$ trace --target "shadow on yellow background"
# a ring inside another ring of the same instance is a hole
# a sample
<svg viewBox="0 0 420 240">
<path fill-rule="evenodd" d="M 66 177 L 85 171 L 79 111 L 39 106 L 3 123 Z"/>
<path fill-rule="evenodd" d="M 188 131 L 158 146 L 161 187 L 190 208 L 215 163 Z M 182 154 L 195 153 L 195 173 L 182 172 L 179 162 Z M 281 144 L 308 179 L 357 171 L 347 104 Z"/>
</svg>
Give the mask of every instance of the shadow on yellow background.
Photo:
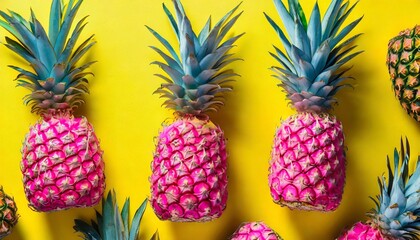
<svg viewBox="0 0 420 240">
<path fill-rule="evenodd" d="M 142 221 L 140 239 L 147 239 L 159 228 L 161 240 L 218 240 L 227 239 L 241 222 L 263 220 L 285 239 L 293 240 L 334 239 L 343 229 L 364 218 L 364 213 L 375 205 L 368 197 L 379 193 L 376 178 L 386 171 L 385 159 L 399 143 L 401 136 L 407 136 L 411 143 L 413 156 L 420 153 L 420 126 L 404 112 L 393 95 L 385 63 L 385 59 L 388 40 L 400 31 L 420 23 L 420 15 L 410 9 L 420 9 L 420 0 L 403 0 L 398 4 L 391 0 L 378 1 L 363 0 L 358 4 L 349 21 L 364 14 L 364 19 L 354 31 L 365 33 L 357 42 L 363 53 L 350 63 L 354 66 L 350 73 L 354 78 L 355 89 L 344 89 L 338 96 L 340 103 L 333 112 L 343 122 L 347 148 L 347 179 L 342 203 L 338 210 L 332 213 L 290 211 L 273 203 L 270 196 L 267 180 L 269 156 L 274 133 L 281 120 L 294 113 L 288 106 L 284 93 L 278 87 L 268 68 L 276 63 L 268 54 L 273 44 L 281 46 L 277 37 L 263 16 L 263 10 L 279 22 L 272 0 L 253 1 L 245 0 L 241 7 L 244 12 L 232 32 L 236 34 L 246 32 L 233 49 L 244 61 L 234 63 L 234 68 L 241 76 L 234 84 L 234 91 L 226 99 L 226 105 L 217 113 L 211 115 L 211 119 L 222 127 L 228 140 L 229 161 L 229 194 L 228 207 L 220 219 L 206 223 L 175 223 L 159 221 L 149 207 Z M 161 1 L 132 0 L 118 1 L 85 0 L 77 17 L 89 15 L 85 36 L 94 33 L 97 43 L 88 57 L 99 61 L 90 68 L 96 74 L 90 81 L 91 94 L 86 97 L 86 104 L 75 114 L 87 116 L 100 139 L 106 165 L 107 189 L 116 188 L 119 204 L 131 196 L 131 214 L 149 194 L 150 164 L 154 147 L 154 139 L 161 127 L 162 122 L 172 118 L 172 112 L 161 107 L 162 100 L 152 93 L 160 84 L 160 80 L 152 75 L 162 70 L 148 64 L 160 57 L 147 46 L 159 44 L 143 25 L 151 26 L 170 41 L 176 41 L 161 6 Z M 13 80 L 17 73 L 6 67 L 10 64 L 22 64 L 21 60 L 4 47 L 0 45 L 0 154 L 0 183 L 9 194 L 14 195 L 18 205 L 21 218 L 9 240 L 65 240 L 79 238 L 72 228 L 74 218 L 94 219 L 94 209 L 75 209 L 47 214 L 34 212 L 29 209 L 24 195 L 19 167 L 21 142 L 29 127 L 37 121 L 37 116 L 30 113 L 30 109 L 22 104 L 22 97 L 27 93 L 25 89 L 15 88 Z M 199 1 L 182 0 L 196 31 L 203 26 L 210 14 L 216 20 L 237 4 L 237 0 L 217 1 L 203 0 Z M 31 6 L 43 23 L 47 23 L 50 1 L 40 0 L 3 0 L 0 9 L 12 9 L 27 17 Z M 306 0 L 301 3 L 308 14 L 311 10 L 315 0 Z M 325 0 L 319 0 L 321 11 L 325 11 L 329 2 Z M 0 36 L 3 40 L 6 33 L 2 30 Z"/>
</svg>

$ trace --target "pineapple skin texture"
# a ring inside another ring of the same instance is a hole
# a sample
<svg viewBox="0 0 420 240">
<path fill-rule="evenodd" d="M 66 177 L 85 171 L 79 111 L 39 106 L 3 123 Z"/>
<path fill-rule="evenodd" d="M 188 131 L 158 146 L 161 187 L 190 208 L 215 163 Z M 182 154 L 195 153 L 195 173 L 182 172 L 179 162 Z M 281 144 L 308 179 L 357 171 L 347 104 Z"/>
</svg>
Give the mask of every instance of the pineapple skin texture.
<svg viewBox="0 0 420 240">
<path fill-rule="evenodd" d="M 417 121 L 420 121 L 420 94 L 419 90 L 420 86 L 419 74 L 420 70 L 420 53 L 418 52 L 420 45 L 420 26 L 416 26 L 412 29 L 407 29 L 398 33 L 400 34 L 389 41 L 388 48 L 387 58 L 386 62 L 388 67 L 388 70 L 396 98 L 399 100 L 401 105 L 408 114 Z"/>
<path fill-rule="evenodd" d="M 312 211 L 334 211 L 339 205 L 342 198 L 345 181 L 345 163 L 344 136 L 341 122 L 334 116 L 326 114 L 302 113 L 298 113 L 285 120 L 278 129 L 275 136 L 273 148 L 272 149 L 268 180 L 272 198 L 274 202 L 283 206 L 287 206 L 291 209 L 296 209 Z"/>
<path fill-rule="evenodd" d="M 26 135 L 22 150 L 21 172 L 22 170 L 25 195 L 29 202 L 29 207 L 36 211 L 46 212 L 67 209 L 75 207 L 88 207 L 97 205 L 102 198 L 105 186 L 104 163 L 102 159 L 103 152 L 100 148 L 99 143 L 92 126 L 85 117 L 77 118 L 68 116 L 56 116 L 44 118 L 30 128 L 30 132 Z"/>
<path fill-rule="evenodd" d="M 152 174 L 150 178 L 151 186 L 151 205 L 159 219 L 164 220 L 170 220 L 176 222 L 187 222 L 196 221 L 202 222 L 212 220 L 221 216 L 226 206 L 228 196 L 227 187 L 227 161 L 226 142 L 223 131 L 217 126 L 208 120 L 200 120 L 196 118 L 185 117 L 177 120 L 170 125 L 166 127 L 160 132 L 153 161 L 151 165 L 152 170 Z"/>
<path fill-rule="evenodd" d="M 7 236 L 12 233 L 12 231 L 13 227 L 17 224 L 19 216 L 17 214 L 17 207 L 15 202 L 14 199 L 6 194 L 1 186 L 0 187 L 0 239 Z"/>
<path fill-rule="evenodd" d="M 262 222 L 247 222 L 249 223 L 244 223 L 237 229 L 233 235 L 230 240 L 255 240 L 253 239 L 260 240 L 282 240 L 282 238 L 272 229 Z"/>
<path fill-rule="evenodd" d="M 379 229 L 379 228 L 374 226 L 374 225 L 366 223 L 358 222 L 353 227 L 342 234 L 337 240 L 397 240 L 399 239 L 391 236 L 384 235 Z"/>
</svg>

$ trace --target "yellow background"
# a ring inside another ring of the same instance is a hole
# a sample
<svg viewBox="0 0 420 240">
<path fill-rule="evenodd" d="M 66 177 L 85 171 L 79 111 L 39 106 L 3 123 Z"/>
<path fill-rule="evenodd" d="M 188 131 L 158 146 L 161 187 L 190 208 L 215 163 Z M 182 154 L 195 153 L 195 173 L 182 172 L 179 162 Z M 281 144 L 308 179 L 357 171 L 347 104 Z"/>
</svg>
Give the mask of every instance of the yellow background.
<svg viewBox="0 0 420 240">
<path fill-rule="evenodd" d="M 343 228 L 365 218 L 363 214 L 375 205 L 368 197 L 379 193 L 376 178 L 386 171 L 386 155 L 390 155 L 402 136 L 407 136 L 411 142 L 413 156 L 420 153 L 419 123 L 410 118 L 402 109 L 393 94 L 385 62 L 388 40 L 401 30 L 412 27 L 420 21 L 420 1 L 416 0 L 362 0 L 351 16 L 352 21 L 363 14 L 365 18 L 352 33 L 365 33 L 357 42 L 363 53 L 350 63 L 354 66 L 350 73 L 354 78 L 355 89 L 345 89 L 338 95 L 340 103 L 333 112 L 343 123 L 347 147 L 347 181 L 341 206 L 333 213 L 291 211 L 274 204 L 271 199 L 267 182 L 269 156 L 274 133 L 281 120 L 295 113 L 288 106 L 284 95 L 268 68 L 276 62 L 267 53 L 272 50 L 271 43 L 280 46 L 280 42 L 263 15 L 263 10 L 280 23 L 272 0 L 245 0 L 240 8 L 244 13 L 232 30 L 233 34 L 246 33 L 238 42 L 234 51 L 245 61 L 234 63 L 233 68 L 243 76 L 234 83 L 234 92 L 227 97 L 226 104 L 218 113 L 211 115 L 212 120 L 223 128 L 228 139 L 229 160 L 229 194 L 228 207 L 220 219 L 206 223 L 175 223 L 159 221 L 150 207 L 146 212 L 141 227 L 141 239 L 148 239 L 157 228 L 162 240 L 225 240 L 242 221 L 263 220 L 284 238 L 290 240 L 334 239 Z M 175 39 L 161 6 L 161 1 L 141 0 L 88 0 L 83 3 L 77 19 L 90 14 L 84 36 L 94 33 L 97 43 L 88 57 L 99 61 L 90 69 L 96 74 L 90 81 L 91 94 L 86 97 L 86 103 L 77 113 L 88 117 L 100 139 L 106 165 L 107 189 L 115 188 L 121 205 L 126 196 L 131 196 L 132 213 L 149 194 L 150 164 L 154 147 L 154 139 L 161 127 L 162 122 L 173 117 L 171 111 L 161 108 L 162 100 L 152 93 L 162 82 L 152 74 L 162 71 L 149 63 L 160 58 L 148 46 L 161 46 L 143 25 L 150 26 L 174 43 Z M 94 209 L 75 209 L 47 214 L 34 212 L 29 209 L 23 191 L 20 168 L 20 151 L 21 143 L 30 126 L 39 119 L 21 101 L 27 90 L 15 87 L 14 79 L 17 73 L 7 67 L 8 64 L 24 65 L 17 57 L 3 46 L 0 46 L 0 183 L 8 193 L 14 196 L 19 207 L 20 221 L 9 239 L 48 240 L 78 239 L 72 228 L 74 218 L 90 219 L 94 217 Z M 216 1 L 212 0 L 183 0 L 185 8 L 197 32 L 202 27 L 210 13 L 216 21 L 237 4 L 239 0 Z M 31 6 L 41 21 L 47 24 L 50 1 L 40 0 L 2 0 L 0 6 L 1 10 L 12 9 L 27 17 Z M 309 15 L 315 0 L 306 0 L 301 4 Z M 321 11 L 325 13 L 329 0 L 319 0 Z M 6 31 L 0 30 L 2 42 Z M 171 0 L 164 1 L 172 9 Z"/>
</svg>

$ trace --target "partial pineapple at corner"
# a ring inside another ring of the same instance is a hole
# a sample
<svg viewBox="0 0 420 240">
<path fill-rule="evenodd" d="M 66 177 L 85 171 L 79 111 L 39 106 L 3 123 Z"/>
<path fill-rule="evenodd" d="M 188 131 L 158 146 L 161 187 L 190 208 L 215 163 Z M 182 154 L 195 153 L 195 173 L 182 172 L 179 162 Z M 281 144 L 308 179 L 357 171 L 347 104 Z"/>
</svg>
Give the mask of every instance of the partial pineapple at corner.
<svg viewBox="0 0 420 240">
<path fill-rule="evenodd" d="M 282 239 L 274 230 L 269 227 L 263 222 L 248 222 L 241 224 L 241 225 L 235 232 L 230 239 L 231 240 L 282 240 Z"/>
<path fill-rule="evenodd" d="M 385 240 L 420 239 L 420 154 L 417 158 L 417 161 L 414 167 L 414 172 L 410 175 L 410 149 L 408 140 L 406 139 L 405 149 L 402 139 L 400 153 L 395 147 L 394 154 L 394 160 L 387 159 L 388 177 L 388 185 L 384 176 L 378 178 L 378 181 L 381 193 L 377 196 L 377 200 L 373 198 L 376 208 L 367 214 L 369 220 L 365 222 L 358 222 L 350 229 L 344 232 L 338 239 L 339 240 L 365 239 L 376 240 Z"/>
<path fill-rule="evenodd" d="M 420 48 L 420 26 L 415 26 L 414 28 L 405 30 L 400 32 L 399 35 L 391 39 L 388 44 L 388 50 L 386 62 L 392 83 L 393 90 L 401 105 L 404 109 L 411 117 L 420 122 L 420 64 L 420 56 L 419 52 Z"/>
<path fill-rule="evenodd" d="M 0 11 L 0 15 L 4 20 L 0 20 L 0 25 L 13 35 L 14 39 L 6 37 L 5 46 L 27 61 L 33 70 L 25 69 L 15 66 L 9 66 L 19 72 L 17 78 L 18 86 L 26 88 L 32 92 L 24 97 L 24 103 L 30 105 L 33 112 L 41 116 L 39 122 L 32 126 L 23 143 L 21 167 L 23 178 L 24 190 L 30 206 L 33 210 L 43 212 L 67 209 L 74 207 L 86 207 L 98 204 L 102 197 L 105 187 L 104 164 L 102 158 L 102 152 L 92 126 L 85 117 L 76 117 L 72 114 L 78 106 L 84 103 L 82 96 L 88 92 L 88 81 L 85 77 L 92 73 L 85 70 L 94 62 L 86 63 L 79 65 L 79 61 L 94 44 L 91 36 L 78 45 L 76 43 L 82 31 L 85 27 L 85 17 L 78 22 L 71 33 L 72 23 L 83 0 L 70 0 L 67 6 L 62 5 L 62 0 L 52 0 L 48 35 L 32 10 L 29 21 L 25 20 L 22 16 L 12 10 L 7 13 Z"/>
<path fill-rule="evenodd" d="M 328 113 L 338 101 L 334 95 L 342 88 L 349 85 L 342 82 L 348 78 L 347 73 L 350 67 L 342 67 L 361 52 L 351 52 L 355 48 L 353 44 L 360 34 L 355 35 L 343 41 L 346 37 L 363 18 L 359 18 L 346 25 L 344 24 L 357 3 L 350 6 L 349 1 L 332 0 L 321 21 L 319 6 L 316 2 L 308 22 L 298 0 L 288 0 L 288 10 L 282 0 L 273 0 L 285 28 L 285 32 L 266 14 L 267 19 L 278 35 L 285 50 L 275 47 L 275 53 L 270 53 L 279 63 L 281 67 L 272 67 L 276 78 L 280 80 L 279 86 L 282 87 L 291 105 L 298 113 L 283 120 L 275 135 L 271 156 L 268 179 L 272 198 L 277 203 L 292 209 L 326 211 L 333 211 L 338 207 L 341 201 L 345 182 L 345 153 L 344 136 L 341 122 L 334 116 Z"/>
<path fill-rule="evenodd" d="M 90 226 L 86 221 L 78 219 L 74 220 L 75 224 L 73 227 L 75 231 L 83 234 L 81 239 L 88 240 L 137 240 L 138 238 L 140 228 L 140 224 L 147 205 L 147 200 L 146 198 L 136 211 L 131 222 L 129 213 L 130 207 L 130 200 L 129 198 L 125 200 L 121 213 L 117 203 L 115 191 L 109 191 L 107 198 L 102 200 L 102 214 L 96 211 L 96 223 L 93 219 Z M 159 235 L 157 231 L 149 240 L 159 240 Z"/>
<path fill-rule="evenodd" d="M 17 224 L 19 216 L 18 217 L 17 211 L 17 207 L 15 202 L 14 199 L 5 193 L 2 186 L 0 186 L 0 239 L 1 239 L 11 234 L 14 226 Z"/>
<path fill-rule="evenodd" d="M 232 90 L 228 84 L 238 75 L 231 69 L 225 67 L 238 59 L 228 52 L 234 47 L 234 43 L 242 34 L 224 39 L 241 14 L 234 14 L 238 6 L 229 12 L 212 27 L 210 18 L 198 35 L 193 31 L 192 26 L 179 0 L 173 0 L 176 18 L 172 14 L 164 3 L 163 8 L 175 32 L 179 45 L 179 56 L 176 52 L 174 47 L 158 33 L 152 29 L 148 28 L 164 47 L 165 51 L 152 47 L 164 60 L 152 62 L 162 68 L 166 75 L 155 74 L 166 82 L 156 92 L 166 99 L 163 105 L 175 111 L 175 119 L 172 124 L 164 126 L 158 137 L 153 161 L 151 165 L 152 173 L 150 178 L 151 188 L 151 204 L 157 216 L 162 220 L 169 220 L 178 222 L 195 221 L 208 221 L 220 217 L 226 207 L 227 197 L 227 163 L 226 140 L 220 127 L 211 122 L 207 113 L 216 110 L 223 105 L 223 94 Z"/>
</svg>

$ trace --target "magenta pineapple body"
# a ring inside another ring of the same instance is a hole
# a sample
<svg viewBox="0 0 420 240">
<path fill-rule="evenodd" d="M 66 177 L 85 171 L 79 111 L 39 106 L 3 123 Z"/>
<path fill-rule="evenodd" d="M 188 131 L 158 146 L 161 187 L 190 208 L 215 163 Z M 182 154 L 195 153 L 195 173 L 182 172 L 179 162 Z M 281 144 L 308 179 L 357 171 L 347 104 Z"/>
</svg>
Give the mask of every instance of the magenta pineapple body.
<svg viewBox="0 0 420 240">
<path fill-rule="evenodd" d="M 151 203 L 157 216 L 162 220 L 183 221 L 206 221 L 220 217 L 226 206 L 227 198 L 228 194 L 227 189 L 227 161 L 226 144 L 223 132 L 220 128 L 208 121 L 204 120 L 181 118 L 163 129 L 159 136 L 152 164 L 151 189 Z"/>
<path fill-rule="evenodd" d="M 273 200 L 277 203 L 293 208 L 297 208 L 305 210 L 315 210 L 328 211 L 335 210 L 341 202 L 345 180 L 345 163 L 344 140 L 341 123 L 333 116 L 329 116 L 307 113 L 304 113 L 292 116 L 285 120 L 276 132 L 269 170 L 269 184 Z"/>
<path fill-rule="evenodd" d="M 23 176 L 23 181 L 25 193 L 30 205 L 34 210 L 41 211 L 50 211 L 66 209 L 74 207 L 87 207 L 97 205 L 102 198 L 105 187 L 104 163 L 102 159 L 102 151 L 100 148 L 98 140 L 91 125 L 85 117 L 79 118 L 75 118 L 70 116 L 55 117 L 45 118 L 31 128 L 29 133 L 26 137 L 22 151 L 22 157 L 21 168 Z"/>
</svg>

